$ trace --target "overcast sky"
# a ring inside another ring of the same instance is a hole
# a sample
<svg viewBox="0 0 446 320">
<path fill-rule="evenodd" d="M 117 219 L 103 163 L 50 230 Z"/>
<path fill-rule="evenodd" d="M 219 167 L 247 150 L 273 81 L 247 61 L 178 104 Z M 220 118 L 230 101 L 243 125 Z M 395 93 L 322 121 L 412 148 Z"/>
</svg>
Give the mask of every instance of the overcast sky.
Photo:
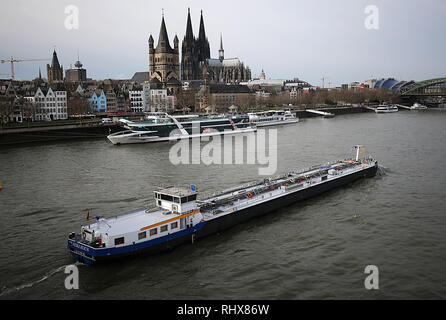
<svg viewBox="0 0 446 320">
<path fill-rule="evenodd" d="M 220 32 L 223 36 L 225 58 L 238 57 L 251 68 L 253 77 L 258 76 L 263 68 L 268 79 L 287 79 L 298 77 L 315 85 L 322 85 L 321 77 L 327 78 L 333 86 L 355 81 L 364 81 L 371 78 L 393 77 L 403 80 L 421 80 L 446 76 L 446 0 L 346 0 L 342 1 L 326 0 L 206 0 L 165 0 L 161 1 L 141 0 L 96 0 L 92 1 L 76 0 L 3 0 L 0 15 L 0 59 L 10 58 L 33 59 L 51 58 L 54 47 L 65 70 L 77 60 L 77 49 L 89 77 L 96 79 L 115 78 L 131 78 L 136 71 L 148 71 L 148 39 L 151 33 L 157 43 L 163 8 L 171 46 L 176 33 L 182 43 L 186 30 L 187 8 L 190 6 L 194 33 L 198 34 L 200 11 L 203 9 L 206 31 L 210 43 L 212 59 L 218 57 Z M 15 71 L 17 79 L 31 79 L 37 76 L 39 67 L 46 78 L 46 62 L 16 62 Z M 364 23 L 367 17 L 364 9 L 369 5 L 375 5 L 379 10 L 379 29 L 368 30 Z M 70 30 L 65 27 L 66 16 L 65 7 L 75 5 L 79 10 L 79 28 Z M 10 64 L 0 64 L 0 78 L 10 77 Z"/>
</svg>

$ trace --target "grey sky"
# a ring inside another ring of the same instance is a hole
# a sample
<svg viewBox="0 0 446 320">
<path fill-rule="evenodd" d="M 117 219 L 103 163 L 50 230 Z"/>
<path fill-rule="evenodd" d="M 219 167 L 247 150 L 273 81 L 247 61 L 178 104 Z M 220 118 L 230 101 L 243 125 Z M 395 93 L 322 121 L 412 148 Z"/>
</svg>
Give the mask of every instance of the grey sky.
<svg viewBox="0 0 446 320">
<path fill-rule="evenodd" d="M 268 78 L 281 79 L 297 77 L 320 86 L 323 75 L 334 85 L 355 81 L 363 81 L 371 78 L 394 77 L 404 80 L 420 80 L 446 76 L 446 43 L 444 34 L 446 30 L 446 0 L 346 0 L 342 1 L 324 0 L 301 1 L 291 0 L 229 0 L 225 1 L 179 0 L 152 1 L 148 0 L 97 0 L 93 1 L 75 0 L 2 0 L 2 8 L 0 12 L 0 58 L 50 58 L 54 47 L 65 70 L 77 60 L 77 49 L 89 76 L 95 79 L 116 78 L 129 78 L 137 71 L 148 71 L 148 38 L 151 33 L 157 43 L 163 7 L 171 45 L 176 33 L 182 43 L 186 28 L 187 8 L 190 7 L 194 32 L 197 36 L 201 9 L 203 10 L 207 35 L 210 42 L 212 58 L 218 57 L 219 39 L 222 32 L 226 57 L 238 57 L 252 69 L 253 76 L 257 76 L 263 68 Z M 24 62 L 15 64 L 16 78 L 29 79 L 37 77 L 39 65 L 42 70 L 42 76 L 46 76 L 46 62 Z M 367 30 L 363 24 L 367 15 L 363 12 L 368 5 L 376 5 L 380 11 L 379 30 Z M 65 9 L 67 5 L 76 5 L 79 9 L 79 30 L 66 30 L 64 23 L 66 18 Z M 10 70 L 9 64 L 1 64 L 0 69 L 0 79 Z"/>
</svg>

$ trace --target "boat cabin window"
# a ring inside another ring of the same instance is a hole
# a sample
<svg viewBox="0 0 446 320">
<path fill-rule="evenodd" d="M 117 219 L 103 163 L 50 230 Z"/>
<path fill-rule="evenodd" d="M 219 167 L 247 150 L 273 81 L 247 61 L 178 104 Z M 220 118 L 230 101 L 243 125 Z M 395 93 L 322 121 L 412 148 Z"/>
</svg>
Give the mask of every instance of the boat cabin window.
<svg viewBox="0 0 446 320">
<path fill-rule="evenodd" d="M 148 236 L 147 235 L 145 231 L 138 234 L 138 240 L 144 239 Z"/>
<path fill-rule="evenodd" d="M 160 227 L 160 232 L 166 232 L 168 230 L 168 226 L 166 225 Z"/>
<path fill-rule="evenodd" d="M 158 232 L 157 228 L 153 228 L 155 229 L 151 229 L 150 232 L 150 236 L 156 235 Z"/>
<path fill-rule="evenodd" d="M 175 222 L 171 223 L 171 229 L 179 228 L 178 227 L 178 222 Z"/>
<path fill-rule="evenodd" d="M 125 240 L 124 242 L 124 237 L 119 237 L 121 238 L 115 238 L 115 241 L 114 239 L 115 246 L 124 244 Z"/>
<path fill-rule="evenodd" d="M 181 198 L 181 203 L 185 203 L 189 202 L 194 201 L 196 200 L 197 196 L 195 193 L 194 195 L 192 195 L 184 197 Z"/>
<path fill-rule="evenodd" d="M 162 194 L 160 194 L 162 200 L 173 202 L 173 197 L 168 195 Z"/>
<path fill-rule="evenodd" d="M 182 197 L 176 197 L 164 194 L 161 194 L 157 193 L 156 196 L 157 199 L 159 199 L 175 203 L 185 203 L 189 202 L 194 201 L 196 200 L 197 196 L 196 194 L 188 196 Z"/>
</svg>

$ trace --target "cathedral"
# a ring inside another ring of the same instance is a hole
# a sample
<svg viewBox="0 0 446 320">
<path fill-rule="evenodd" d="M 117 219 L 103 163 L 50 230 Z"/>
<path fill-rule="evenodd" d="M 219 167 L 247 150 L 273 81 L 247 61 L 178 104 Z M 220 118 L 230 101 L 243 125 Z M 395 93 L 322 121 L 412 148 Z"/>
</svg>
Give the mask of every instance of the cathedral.
<svg viewBox="0 0 446 320">
<path fill-rule="evenodd" d="M 156 48 L 154 46 L 154 40 L 151 34 L 149 38 L 149 75 L 151 88 L 167 88 L 172 93 L 176 92 L 181 86 L 179 79 L 180 72 L 179 71 L 180 66 L 179 63 L 179 41 L 176 35 L 174 39 L 174 47 L 172 48 L 170 44 L 163 13 L 160 31 Z"/>
<path fill-rule="evenodd" d="M 205 67 L 207 80 L 216 83 L 237 84 L 241 82 L 245 82 L 251 80 L 251 71 L 249 67 L 245 67 L 243 63 L 237 58 L 230 58 L 228 59 L 224 57 L 224 53 L 222 37 L 221 36 L 220 41 L 219 59 L 207 59 L 201 63 L 201 68 Z"/>
<path fill-rule="evenodd" d="M 211 59 L 210 54 L 210 47 L 209 42 L 206 36 L 202 10 L 201 15 L 198 39 L 194 37 L 193 33 L 190 13 L 190 9 L 188 9 L 186 32 L 182 45 L 182 57 L 181 64 L 182 68 L 181 75 L 183 81 L 196 80 L 204 80 L 205 78 L 211 82 L 216 83 L 236 84 L 251 79 L 251 72 L 249 67 L 245 67 L 243 63 L 237 58 L 225 59 L 223 45 L 222 36 L 220 39 L 219 59 Z"/>
<path fill-rule="evenodd" d="M 197 39 L 194 37 L 193 33 L 190 13 L 190 9 L 188 9 L 187 25 L 186 30 L 186 34 L 183 41 L 182 46 L 182 80 L 193 80 L 202 79 L 202 73 L 200 67 L 200 63 L 204 62 L 205 60 L 210 58 L 210 48 L 208 40 L 206 36 L 202 11 L 200 20 L 199 35 Z"/>
</svg>

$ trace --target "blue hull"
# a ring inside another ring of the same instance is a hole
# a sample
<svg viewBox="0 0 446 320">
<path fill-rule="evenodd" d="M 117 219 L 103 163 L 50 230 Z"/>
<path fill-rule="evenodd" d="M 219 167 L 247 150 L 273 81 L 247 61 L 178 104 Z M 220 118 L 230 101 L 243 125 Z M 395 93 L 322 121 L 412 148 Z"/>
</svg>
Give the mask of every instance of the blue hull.
<svg viewBox="0 0 446 320">
<path fill-rule="evenodd" d="M 172 249 L 177 246 L 190 241 L 194 238 L 194 234 L 198 232 L 205 226 L 206 222 L 202 222 L 193 227 L 155 239 L 130 245 L 120 247 L 108 248 L 95 248 L 73 239 L 68 239 L 68 249 L 76 261 L 89 265 L 100 262 L 116 260 L 137 255 L 145 254 L 149 255 L 158 253 Z"/>
</svg>

